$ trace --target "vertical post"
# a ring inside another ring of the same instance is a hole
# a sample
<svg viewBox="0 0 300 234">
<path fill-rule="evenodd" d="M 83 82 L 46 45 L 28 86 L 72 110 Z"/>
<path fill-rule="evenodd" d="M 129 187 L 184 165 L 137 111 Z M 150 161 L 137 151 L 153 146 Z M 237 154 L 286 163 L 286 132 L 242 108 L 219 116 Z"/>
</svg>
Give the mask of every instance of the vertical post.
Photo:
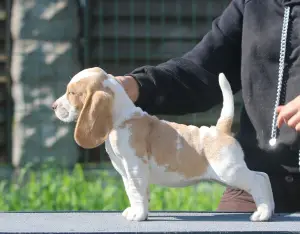
<svg viewBox="0 0 300 234">
<path fill-rule="evenodd" d="M 114 21 L 114 31 L 115 37 L 114 42 L 115 40 L 114 52 L 115 68 L 117 68 L 119 64 L 119 52 L 118 54 L 119 44 L 118 32 L 119 24 L 119 9 L 118 0 L 115 0 L 114 3 L 114 12 L 115 16 Z"/>
<path fill-rule="evenodd" d="M 192 41 L 195 46 L 197 43 L 197 26 L 196 28 L 197 24 L 197 1 L 199 0 L 192 0 L 192 25 L 193 37 Z M 197 113 L 193 113 L 192 115 L 192 119 L 194 126 L 197 120 Z"/>
<path fill-rule="evenodd" d="M 101 68 L 103 66 L 104 58 L 104 50 L 105 46 L 104 35 L 104 9 L 104 4 L 105 0 L 101 0 L 99 5 L 100 5 L 99 11 L 100 10 L 99 18 L 100 16 L 99 23 L 100 30 L 99 35 L 99 44 L 101 45 L 102 49 L 100 49 L 99 64 Z M 100 149 L 95 152 L 99 152 L 99 158 L 100 166 L 103 161 L 104 161 L 106 152 L 105 148 L 105 144 L 102 145 L 98 147 Z M 119 38 L 116 38 L 115 41 L 115 53 L 118 53 L 118 43 L 117 39 Z M 117 34 L 118 23 L 116 20 L 115 25 L 116 29 L 115 33 Z M 116 2 L 116 0 L 114 4 L 118 4 Z"/>
<path fill-rule="evenodd" d="M 83 25 L 83 47 L 84 59 L 83 64 L 84 68 L 88 68 L 89 67 L 91 63 L 90 58 L 91 54 L 90 53 L 90 11 L 90 2 L 89 0 L 85 0 L 84 2 Z M 86 149 L 84 149 L 82 150 L 84 161 L 84 163 L 87 163 L 89 161 L 90 155 L 90 150 Z"/>
<path fill-rule="evenodd" d="M 134 44 L 135 40 L 134 35 L 134 28 L 135 24 L 134 19 L 134 0 L 130 0 L 130 69 L 132 69 L 134 68 L 135 60 L 135 49 Z"/>
<path fill-rule="evenodd" d="M 150 34 L 151 36 L 150 27 L 150 1 L 148 0 L 146 0 L 146 64 L 148 65 L 150 61 Z"/>
<path fill-rule="evenodd" d="M 212 8 L 213 10 L 212 6 L 213 4 L 211 1 L 207 1 L 206 6 L 207 18 L 206 16 L 207 22 L 207 24 L 210 26 L 213 19 Z"/>
<path fill-rule="evenodd" d="M 100 3 L 100 10 L 99 8 L 100 12 L 99 17 L 100 17 L 99 22 L 100 27 L 99 32 L 100 30 L 99 35 L 100 35 L 99 38 L 99 43 L 102 47 L 99 52 L 100 52 L 99 59 L 100 66 L 101 66 L 104 60 L 103 58 L 104 56 L 104 13 L 102 5 L 103 7 L 103 0 L 101 0 Z"/>
<path fill-rule="evenodd" d="M 176 15 L 178 28 L 182 28 L 182 22 L 181 7 L 182 7 L 180 3 L 181 3 L 180 0 L 176 0 Z M 180 49 L 178 50 L 181 51 L 182 45 L 182 35 L 175 39 L 178 40 L 178 44 Z M 178 117 L 177 115 L 177 120 L 180 124 L 182 122 L 182 118 L 180 114 Z"/>
<path fill-rule="evenodd" d="M 84 13 L 84 20 L 83 18 L 84 23 L 83 27 L 84 31 L 84 68 L 90 66 L 90 55 L 91 57 L 90 50 L 90 13 L 91 15 L 90 8 L 90 2 L 89 0 L 85 0 Z"/>
<path fill-rule="evenodd" d="M 165 15 L 165 0 L 162 0 L 161 5 L 161 24 L 162 30 L 164 33 L 165 29 L 166 22 Z M 163 54 L 164 54 L 164 47 L 165 41 L 165 37 L 164 35 L 166 34 L 163 34 L 161 38 L 161 42 L 162 46 L 160 53 Z"/>
<path fill-rule="evenodd" d="M 6 90 L 7 97 L 6 104 L 6 119 L 7 123 L 6 132 L 7 139 L 6 146 L 6 150 L 8 158 L 8 159 L 11 163 L 12 155 L 12 133 L 11 135 L 12 129 L 12 118 L 13 114 L 12 113 L 12 109 L 13 105 L 11 95 L 11 79 L 9 71 L 10 70 L 11 58 L 11 43 L 10 26 L 11 12 L 12 0 L 6 0 L 6 15 L 7 13 L 6 20 L 6 29 L 5 36 L 6 34 L 5 43 L 5 54 L 7 55 L 6 70 L 7 81 Z"/>
</svg>

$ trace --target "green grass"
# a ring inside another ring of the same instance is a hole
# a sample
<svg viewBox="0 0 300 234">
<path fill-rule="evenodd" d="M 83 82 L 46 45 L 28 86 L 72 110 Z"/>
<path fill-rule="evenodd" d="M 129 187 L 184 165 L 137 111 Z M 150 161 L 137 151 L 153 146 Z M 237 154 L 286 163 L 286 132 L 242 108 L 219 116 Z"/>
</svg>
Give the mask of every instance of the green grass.
<svg viewBox="0 0 300 234">
<path fill-rule="evenodd" d="M 41 170 L 33 170 L 23 169 L 17 179 L 13 181 L 0 181 L 0 211 L 56 211 L 71 210 L 75 211 L 92 210 L 102 210 L 109 211 L 125 209 L 128 205 L 128 199 L 126 195 L 122 181 L 119 175 L 112 173 L 108 170 L 100 170 L 95 173 L 89 174 L 84 174 L 81 166 L 77 165 L 71 172 L 65 169 L 44 166 Z M 151 186 L 151 197 L 150 210 L 205 211 L 211 211 L 216 209 L 222 193 L 224 190 L 223 186 L 216 184 L 203 183 L 197 186 L 192 186 L 184 188 L 164 188 L 157 186 Z"/>
</svg>

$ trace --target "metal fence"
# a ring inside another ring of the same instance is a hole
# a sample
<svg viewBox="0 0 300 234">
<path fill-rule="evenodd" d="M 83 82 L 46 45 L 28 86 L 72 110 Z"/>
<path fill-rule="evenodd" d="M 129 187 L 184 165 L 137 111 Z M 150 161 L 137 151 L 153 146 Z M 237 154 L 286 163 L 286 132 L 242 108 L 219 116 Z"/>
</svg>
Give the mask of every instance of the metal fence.
<svg viewBox="0 0 300 234">
<path fill-rule="evenodd" d="M 171 58 L 178 57 L 182 55 L 194 47 L 202 38 L 211 27 L 212 20 L 218 16 L 228 4 L 231 0 L 119 0 L 100 0 L 96 1 L 87 1 L 85 8 L 86 11 L 84 23 L 86 43 L 84 47 L 87 66 L 100 66 L 111 73 L 117 75 L 122 75 L 140 66 L 146 65 L 156 65 Z M 205 113 L 180 116 L 161 116 L 162 118 L 182 123 L 197 125 L 214 123 L 219 113 L 219 106 Z M 92 160 L 98 160 L 99 153 L 94 151 L 90 151 L 89 156 Z M 239 104 L 240 99 L 237 99 L 237 107 Z M 106 157 L 102 150 L 100 154 Z"/>
<path fill-rule="evenodd" d="M 24 210 L 29 209 L 84 209 L 88 207 L 92 209 L 103 209 L 102 199 L 107 201 L 114 199 L 124 203 L 124 193 L 113 194 L 114 189 L 122 187 L 120 181 L 113 187 L 101 190 L 100 184 L 110 183 L 111 175 L 107 174 L 97 178 L 94 182 L 84 183 L 80 170 L 70 176 L 53 170 L 45 172 L 42 166 L 35 169 L 36 173 L 23 188 L 10 184 L 7 191 L 2 178 L 11 176 L 12 171 L 21 176 L 22 185 L 22 162 L 42 162 L 45 157 L 53 154 L 59 162 L 63 158 L 73 158 L 68 166 L 73 165 L 77 162 L 81 163 L 85 169 L 101 168 L 108 159 L 103 146 L 90 150 L 84 150 L 74 144 L 72 127 L 67 127 L 57 120 L 50 109 L 51 98 L 56 98 L 64 92 L 66 84 L 74 71 L 93 66 L 99 66 L 115 75 L 122 75 L 142 65 L 156 65 L 171 58 L 178 57 L 194 47 L 210 29 L 212 20 L 218 16 L 231 0 L 71 0 L 0 0 L 0 161 L 5 166 L 0 168 L 0 209 Z M 154 193 L 157 201 L 156 207 L 173 208 L 175 203 L 183 209 L 210 210 L 215 206 L 223 188 L 217 187 L 205 186 L 200 189 L 196 188 L 166 192 L 157 189 Z M 217 107 L 207 112 L 182 116 L 159 116 L 165 119 L 182 123 L 195 125 L 216 123 L 221 108 Z M 169 203 L 164 204 L 160 201 L 162 196 L 171 196 Z M 56 135 L 67 133 L 64 141 L 55 139 Z M 21 153 L 22 157 L 14 155 L 22 151 L 15 147 L 28 147 Z M 23 17 L 27 24 L 21 22 L 17 26 L 15 21 Z M 25 138 L 20 144 L 13 140 L 21 136 Z M 180 200 L 191 197 L 185 204 Z M 237 98 L 236 103 L 238 108 L 241 99 Z M 13 8 L 15 2 L 20 4 L 17 8 Z M 199 194 L 192 198 L 189 194 Z M 236 113 L 236 126 L 239 117 Z M 95 170 L 100 173 L 106 173 L 101 170 Z M 109 206 L 104 209 L 115 209 Z M 218 191 L 216 197 L 213 191 Z M 75 152 L 80 156 L 74 157 Z M 68 3 L 73 5 L 67 8 Z M 44 4 L 48 10 L 43 9 Z M 53 138 L 56 143 L 52 145 Z"/>
<path fill-rule="evenodd" d="M 81 67 L 99 66 L 113 74 L 117 75 L 121 75 L 131 71 L 135 68 L 146 64 L 155 65 L 165 61 L 171 58 L 180 56 L 195 46 L 210 28 L 212 20 L 217 17 L 228 4 L 231 0 L 100 0 L 94 1 L 82 0 L 79 1 L 81 33 L 80 36 L 80 54 L 82 54 Z M 166 119 L 182 123 L 197 125 L 214 123 L 219 113 L 219 108 L 217 107 L 205 113 L 171 117 L 169 116 L 160 116 Z M 108 159 L 103 146 L 96 149 L 90 150 L 79 149 L 81 153 L 78 161 L 87 164 L 92 163 L 96 165 Z M 1 118 L 6 120 L 5 136 L 1 138 L 6 145 L 1 161 L 11 162 L 11 140 L 10 136 L 11 128 L 9 127 L 11 120 L 11 114 L 1 115 Z M 0 3 L 0 11 L 5 12 L 6 25 L 9 25 L 8 21 L 10 14 L 11 6 L 13 1 L 9 0 L 5 0 L 6 4 L 1 0 Z M 10 113 L 12 109 L 10 102 L 10 80 L 6 78 L 6 85 L 8 92 L 4 93 L 1 88 L 1 97 L 5 96 L 6 102 L 6 113 Z M 7 27 L 5 32 L 0 35 L 5 35 L 6 53 L 5 59 L 10 57 L 10 49 L 9 31 Z M 1 52 L 0 48 L 0 66 L 2 61 Z M 241 100 L 237 99 L 237 107 Z M 1 76 L 1 67 L 0 68 L 0 78 Z"/>
</svg>

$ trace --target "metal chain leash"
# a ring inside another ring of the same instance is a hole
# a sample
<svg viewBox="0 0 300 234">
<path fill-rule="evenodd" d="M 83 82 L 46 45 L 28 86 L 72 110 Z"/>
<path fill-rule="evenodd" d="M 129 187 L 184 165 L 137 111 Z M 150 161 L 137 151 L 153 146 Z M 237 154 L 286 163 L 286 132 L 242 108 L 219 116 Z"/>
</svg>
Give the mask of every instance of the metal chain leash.
<svg viewBox="0 0 300 234">
<path fill-rule="evenodd" d="M 274 109 L 272 121 L 271 138 L 269 142 L 270 146 L 275 146 L 276 142 L 277 132 L 277 128 L 276 124 L 277 120 L 277 114 L 276 110 L 279 105 L 282 87 L 283 80 L 284 66 L 286 50 L 287 33 L 289 20 L 290 8 L 291 7 L 285 7 L 284 14 L 283 26 L 282 28 L 281 41 L 280 56 L 279 61 L 278 82 L 277 91 L 276 95 L 276 99 Z"/>
</svg>

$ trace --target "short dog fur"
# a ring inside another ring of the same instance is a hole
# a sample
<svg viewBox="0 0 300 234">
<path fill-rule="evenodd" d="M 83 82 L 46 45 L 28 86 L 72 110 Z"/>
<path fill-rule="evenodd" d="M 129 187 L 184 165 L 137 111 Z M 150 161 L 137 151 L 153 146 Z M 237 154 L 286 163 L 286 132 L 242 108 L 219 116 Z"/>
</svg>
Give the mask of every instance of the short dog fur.
<svg viewBox="0 0 300 234">
<path fill-rule="evenodd" d="M 134 104 L 127 95 L 124 89 L 114 77 L 98 67 L 83 70 L 75 75 L 67 86 L 66 93 L 56 100 L 52 105 L 56 115 L 61 121 L 68 122 L 75 121 L 76 125 L 74 133 L 74 137 L 77 144 L 86 149 L 94 148 L 105 142 L 105 146 L 114 167 L 122 177 L 131 206 L 124 210 L 122 214 L 126 219 L 139 221 L 146 220 L 148 216 L 149 192 L 149 184 L 156 184 L 171 187 L 181 187 L 195 184 L 203 180 L 211 180 L 247 191 L 251 194 L 257 206 L 257 210 L 251 215 L 251 221 L 266 221 L 270 219 L 274 211 L 274 203 L 272 190 L 268 175 L 264 173 L 249 170 L 245 164 L 243 150 L 231 133 L 231 127 L 234 115 L 234 102 L 231 87 L 224 74 L 219 74 L 219 82 L 223 97 L 223 107 L 216 125 L 211 127 L 201 126 L 200 128 L 161 120 L 148 114 Z"/>
</svg>

